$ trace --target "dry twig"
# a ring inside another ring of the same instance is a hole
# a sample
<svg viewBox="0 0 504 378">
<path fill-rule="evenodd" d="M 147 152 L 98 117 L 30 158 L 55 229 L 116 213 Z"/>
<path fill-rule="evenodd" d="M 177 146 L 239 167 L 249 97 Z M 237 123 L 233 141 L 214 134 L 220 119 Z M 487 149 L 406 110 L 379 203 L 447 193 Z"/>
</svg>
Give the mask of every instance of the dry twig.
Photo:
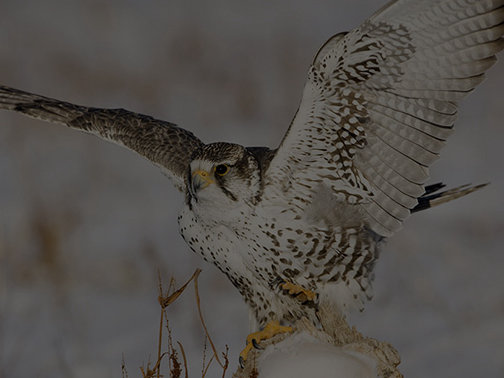
<svg viewBox="0 0 504 378">
<path fill-rule="evenodd" d="M 196 269 L 194 273 L 184 285 L 175 290 L 175 282 L 172 277 L 166 294 L 164 294 L 160 275 L 158 271 L 158 286 L 159 290 L 158 301 L 161 307 L 158 338 L 157 359 L 155 364 L 151 370 L 150 365 L 149 361 L 146 367 L 140 367 L 143 378 L 162 378 L 160 366 L 164 355 L 169 355 L 168 361 L 171 378 L 180 378 L 182 370 L 177 351 L 173 346 L 170 329 L 166 312 L 166 308 L 177 300 L 187 287 L 191 281 L 194 281 L 195 295 L 199 317 L 205 334 L 205 346 L 202 373 L 202 378 L 204 378 L 208 371 L 210 366 L 214 359 L 216 360 L 223 370 L 222 378 L 224 378 L 229 365 L 228 353 L 229 349 L 226 344 L 226 351 L 222 353 L 222 361 L 219 357 L 219 354 L 210 336 L 204 320 L 201 308 L 198 286 L 198 279 L 201 269 Z M 166 326 L 168 334 L 168 350 L 162 353 L 163 327 L 164 321 L 166 321 Z M 185 378 L 188 378 L 188 365 L 186 355 L 183 347 L 181 343 L 177 341 L 183 358 L 183 366 L 185 373 Z M 214 353 L 206 365 L 206 342 L 207 338 Z"/>
<path fill-rule="evenodd" d="M 225 372 L 228 367 L 229 362 L 226 354 L 223 362 L 222 363 L 218 356 L 218 353 L 212 340 L 207 329 L 202 313 L 201 309 L 199 293 L 198 288 L 198 277 L 201 270 L 197 269 L 194 276 L 194 282 L 195 292 L 197 307 L 201 323 L 205 332 L 206 336 L 208 339 L 214 354 L 214 356 L 219 365 L 224 369 Z"/>
<path fill-rule="evenodd" d="M 182 354 L 184 364 L 185 378 L 188 378 L 188 369 L 186 355 L 184 349 L 182 345 L 178 340 L 177 342 L 178 344 Z"/>
</svg>

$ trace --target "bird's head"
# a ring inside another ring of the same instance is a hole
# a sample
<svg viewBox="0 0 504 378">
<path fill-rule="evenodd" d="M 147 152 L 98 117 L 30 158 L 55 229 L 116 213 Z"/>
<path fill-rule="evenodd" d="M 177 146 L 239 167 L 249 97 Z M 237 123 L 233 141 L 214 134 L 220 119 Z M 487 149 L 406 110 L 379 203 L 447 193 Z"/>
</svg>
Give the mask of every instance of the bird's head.
<svg viewBox="0 0 504 378">
<path fill-rule="evenodd" d="M 254 204 L 260 193 L 260 169 L 256 158 L 243 146 L 227 143 L 212 143 L 202 147 L 193 154 L 189 169 L 187 186 L 190 197 L 200 205 L 219 207 L 224 211 L 247 203 Z"/>
</svg>

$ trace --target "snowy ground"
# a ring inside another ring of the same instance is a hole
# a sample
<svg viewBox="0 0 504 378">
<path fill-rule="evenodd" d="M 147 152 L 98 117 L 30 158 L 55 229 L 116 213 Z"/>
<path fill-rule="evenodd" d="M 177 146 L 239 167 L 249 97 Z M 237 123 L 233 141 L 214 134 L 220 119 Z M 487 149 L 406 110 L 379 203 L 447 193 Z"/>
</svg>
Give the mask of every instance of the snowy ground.
<svg viewBox="0 0 504 378">
<path fill-rule="evenodd" d="M 140 376 L 139 366 L 155 355 L 158 319 L 156 270 L 167 280 L 173 274 L 181 284 L 197 267 L 202 267 L 201 295 L 209 329 L 220 349 L 229 344 L 234 365 L 248 330 L 248 313 L 237 292 L 213 267 L 206 265 L 186 247 L 176 231 L 176 216 L 183 199 L 157 169 L 128 151 L 74 131 L 3 112 L 0 116 L 0 377 L 119 377 L 123 353 L 130 377 Z M 187 1 L 25 1 L 3 0 L 0 4 L 0 83 L 85 105 L 125 108 L 167 119 L 195 132 L 205 141 L 227 140 L 249 145 L 277 145 L 299 102 L 307 68 L 318 47 L 332 34 L 355 26 L 383 4 L 379 1 L 331 0 L 250 2 L 241 0 Z M 442 180 L 452 185 L 490 181 L 493 185 L 471 196 L 418 215 L 408 221 L 404 230 L 391 239 L 377 267 L 374 301 L 353 319 L 364 334 L 391 342 L 402 354 L 402 372 L 408 377 L 504 377 L 504 232 L 503 107 L 504 61 L 491 71 L 488 80 L 463 104 L 456 132 L 432 172 L 433 181 Z M 175 340 L 182 340 L 191 363 L 191 376 L 200 376 L 203 336 L 190 290 L 169 312 Z"/>
</svg>

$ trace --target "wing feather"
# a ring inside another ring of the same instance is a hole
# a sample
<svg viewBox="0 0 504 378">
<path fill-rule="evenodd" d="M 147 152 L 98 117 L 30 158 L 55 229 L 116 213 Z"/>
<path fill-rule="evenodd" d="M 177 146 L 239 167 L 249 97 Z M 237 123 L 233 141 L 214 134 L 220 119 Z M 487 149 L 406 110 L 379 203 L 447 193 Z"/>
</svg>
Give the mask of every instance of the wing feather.
<svg viewBox="0 0 504 378">
<path fill-rule="evenodd" d="M 389 3 L 359 27 L 348 33 L 339 34 L 329 41 L 319 50 L 309 71 L 300 107 L 266 173 L 265 197 L 281 190 L 294 208 L 303 210 L 301 198 L 309 203 L 322 185 L 332 188 L 335 198 L 359 207 L 365 223 L 379 235 L 388 236 L 397 230 L 417 204 L 429 175 L 428 167 L 436 160 L 447 139 L 452 133 L 457 114 L 457 103 L 484 80 L 484 74 L 496 61 L 495 55 L 504 48 L 504 0 L 397 0 Z"/>
<path fill-rule="evenodd" d="M 192 152 L 204 144 L 190 132 L 169 122 L 158 120 L 148 116 L 121 109 L 102 109 L 81 106 L 33 94 L 4 86 L 0 86 L 0 109 L 13 110 L 34 118 L 65 125 L 78 130 L 93 134 L 107 140 L 126 147 L 138 153 L 162 168 L 174 182 L 175 186 L 182 191 L 185 186 L 185 177 Z"/>
</svg>

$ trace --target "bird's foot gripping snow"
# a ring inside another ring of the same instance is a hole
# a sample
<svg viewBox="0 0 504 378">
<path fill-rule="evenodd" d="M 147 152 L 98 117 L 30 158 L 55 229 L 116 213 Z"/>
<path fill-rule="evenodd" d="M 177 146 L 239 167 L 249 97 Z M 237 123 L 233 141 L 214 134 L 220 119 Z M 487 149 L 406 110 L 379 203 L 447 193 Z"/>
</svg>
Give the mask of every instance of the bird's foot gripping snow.
<svg viewBox="0 0 504 378">
<path fill-rule="evenodd" d="M 243 367 L 249 353 L 253 347 L 260 349 L 259 342 L 263 340 L 267 340 L 279 334 L 285 333 L 289 333 L 293 332 L 293 328 L 289 326 L 283 326 L 277 321 L 270 321 L 264 328 L 263 330 L 248 335 L 246 342 L 246 347 L 241 351 L 239 359 L 240 366 Z"/>
</svg>

